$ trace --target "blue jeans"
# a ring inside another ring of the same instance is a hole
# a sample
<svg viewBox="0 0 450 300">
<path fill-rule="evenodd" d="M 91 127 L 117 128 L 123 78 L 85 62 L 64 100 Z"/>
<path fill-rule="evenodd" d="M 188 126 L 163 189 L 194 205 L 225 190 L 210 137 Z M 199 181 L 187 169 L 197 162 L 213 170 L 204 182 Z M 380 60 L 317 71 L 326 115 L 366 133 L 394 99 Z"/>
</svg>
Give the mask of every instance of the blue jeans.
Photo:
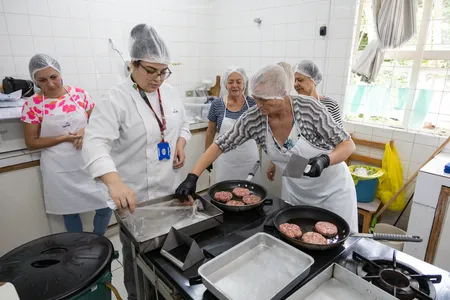
<svg viewBox="0 0 450 300">
<path fill-rule="evenodd" d="M 111 218 L 112 211 L 109 207 L 101 209 L 96 210 L 96 212 L 93 223 L 94 223 L 94 228 L 93 232 L 99 235 L 104 235 Z M 64 222 L 67 232 L 83 232 L 83 227 L 81 219 L 79 214 L 70 214 L 68 215 L 64 215 Z"/>
</svg>

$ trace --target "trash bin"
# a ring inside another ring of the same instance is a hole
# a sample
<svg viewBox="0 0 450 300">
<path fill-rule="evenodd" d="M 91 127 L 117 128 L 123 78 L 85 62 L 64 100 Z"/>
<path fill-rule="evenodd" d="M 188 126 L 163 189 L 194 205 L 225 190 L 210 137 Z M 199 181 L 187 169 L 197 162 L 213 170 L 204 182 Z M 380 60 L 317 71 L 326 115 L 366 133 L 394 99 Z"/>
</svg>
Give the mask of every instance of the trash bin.
<svg viewBox="0 0 450 300">
<path fill-rule="evenodd" d="M 348 167 L 352 175 L 355 185 L 357 197 L 357 202 L 371 202 L 374 200 L 376 193 L 378 187 L 379 179 L 384 173 L 383 169 L 375 167 L 362 165 L 353 165 Z"/>
<path fill-rule="evenodd" d="M 0 258 L 0 282 L 11 282 L 15 287 L 21 299 L 34 299 L 39 300 L 48 299 L 57 300 L 61 299 L 82 300 L 100 299 L 105 300 L 111 300 L 111 290 L 105 285 L 111 282 L 111 265 L 114 252 L 112 243 L 106 238 L 93 233 L 62 233 L 46 236 L 27 243 L 12 250 Z"/>
<path fill-rule="evenodd" d="M 379 223 L 375 225 L 373 232 L 376 233 L 397 234 L 404 235 L 408 234 L 403 230 L 401 229 L 391 225 L 383 223 Z M 405 242 L 387 241 L 379 241 L 383 244 L 400 251 L 403 251 L 404 243 Z"/>
</svg>

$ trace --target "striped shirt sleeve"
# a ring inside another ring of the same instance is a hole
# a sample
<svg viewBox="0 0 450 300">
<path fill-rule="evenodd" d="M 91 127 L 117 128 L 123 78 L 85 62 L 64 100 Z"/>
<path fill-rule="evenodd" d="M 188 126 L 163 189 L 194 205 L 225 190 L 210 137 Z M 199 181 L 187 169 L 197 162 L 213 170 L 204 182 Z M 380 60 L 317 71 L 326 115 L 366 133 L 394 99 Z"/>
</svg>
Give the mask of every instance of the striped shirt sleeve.
<svg viewBox="0 0 450 300">
<path fill-rule="evenodd" d="M 237 120 L 232 128 L 223 134 L 218 137 L 215 142 L 224 153 L 233 150 L 233 149 L 251 139 L 254 139 L 260 145 L 264 143 L 265 131 L 266 129 L 265 124 L 265 120 L 259 110 L 254 106 L 244 114 Z"/>
<path fill-rule="evenodd" d="M 320 101 L 327 109 L 333 119 L 339 126 L 343 126 L 343 124 L 341 116 L 340 108 L 338 104 L 335 100 L 332 99 L 327 97 L 323 97 Z"/>
<path fill-rule="evenodd" d="M 336 123 L 328 112 L 324 105 L 322 105 L 315 99 L 311 97 L 298 97 L 294 101 L 294 109 L 296 117 L 296 120 L 300 120 L 302 133 L 308 141 L 317 146 L 326 148 L 333 149 L 340 143 L 350 138 L 350 136 L 343 128 Z"/>
</svg>

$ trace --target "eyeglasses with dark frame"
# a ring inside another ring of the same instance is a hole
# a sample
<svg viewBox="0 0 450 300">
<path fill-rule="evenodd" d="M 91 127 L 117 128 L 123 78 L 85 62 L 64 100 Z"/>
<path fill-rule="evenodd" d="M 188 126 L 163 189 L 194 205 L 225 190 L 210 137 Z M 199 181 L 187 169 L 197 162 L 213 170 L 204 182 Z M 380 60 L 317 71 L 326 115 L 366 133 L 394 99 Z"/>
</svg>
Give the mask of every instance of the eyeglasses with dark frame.
<svg viewBox="0 0 450 300">
<path fill-rule="evenodd" d="M 152 67 L 148 66 L 144 67 L 139 60 L 139 66 L 140 66 L 146 71 L 146 75 L 150 78 L 152 79 L 156 79 L 158 77 L 162 77 L 160 78 L 164 80 L 168 78 L 169 78 L 172 73 L 170 69 L 168 68 L 165 69 L 160 72 L 158 72 L 158 70 Z"/>
</svg>

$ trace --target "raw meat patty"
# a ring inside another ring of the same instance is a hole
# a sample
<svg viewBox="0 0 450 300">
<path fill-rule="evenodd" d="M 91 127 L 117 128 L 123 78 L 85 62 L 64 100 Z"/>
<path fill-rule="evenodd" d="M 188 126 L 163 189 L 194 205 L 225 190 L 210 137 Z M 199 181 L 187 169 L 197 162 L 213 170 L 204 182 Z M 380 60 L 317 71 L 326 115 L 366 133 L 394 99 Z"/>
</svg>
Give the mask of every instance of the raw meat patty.
<svg viewBox="0 0 450 300">
<path fill-rule="evenodd" d="M 315 232 L 308 232 L 304 234 L 303 233 L 302 240 L 306 243 L 307 243 L 319 245 L 323 245 L 327 244 L 327 240 L 320 234 Z"/>
<path fill-rule="evenodd" d="M 338 231 L 337 227 L 333 224 L 328 222 L 320 221 L 315 224 L 315 230 L 322 235 L 326 237 L 333 237 L 337 235 Z"/>
<path fill-rule="evenodd" d="M 282 232 L 289 237 L 294 238 L 299 238 L 303 235 L 302 234 L 300 227 L 297 225 L 295 224 L 285 223 L 280 225 L 280 231 Z"/>
<path fill-rule="evenodd" d="M 247 195 L 242 198 L 242 200 L 245 204 L 250 205 L 259 203 L 261 201 L 261 197 L 254 195 Z"/>
<path fill-rule="evenodd" d="M 227 202 L 231 200 L 233 196 L 232 193 L 228 192 L 216 192 L 214 196 L 214 198 L 218 201 L 226 203 Z"/>
<path fill-rule="evenodd" d="M 233 189 L 232 193 L 237 197 L 242 198 L 242 197 L 250 195 L 250 193 L 249 189 L 245 188 L 238 188 L 240 187 Z"/>
<path fill-rule="evenodd" d="M 232 201 L 228 201 L 227 204 L 227 205 L 234 206 L 244 206 L 245 204 L 243 202 L 234 200 L 230 200 Z"/>
<path fill-rule="evenodd" d="M 194 204 L 194 200 L 192 196 L 190 195 L 188 195 L 188 201 L 183 201 L 185 202 L 180 201 L 180 205 L 183 206 L 193 206 Z"/>
</svg>

